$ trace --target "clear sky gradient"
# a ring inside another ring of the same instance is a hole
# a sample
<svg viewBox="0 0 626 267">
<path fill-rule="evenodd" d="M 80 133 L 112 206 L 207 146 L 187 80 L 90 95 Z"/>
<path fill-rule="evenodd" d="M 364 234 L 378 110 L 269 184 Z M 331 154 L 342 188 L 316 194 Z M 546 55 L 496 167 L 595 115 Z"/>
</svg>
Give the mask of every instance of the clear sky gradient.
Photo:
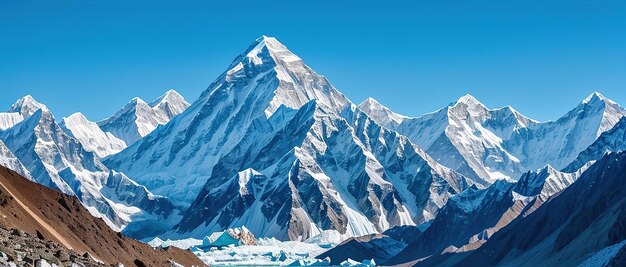
<svg viewBox="0 0 626 267">
<path fill-rule="evenodd" d="M 469 92 L 491 108 L 511 105 L 530 117 L 541 120 L 556 119 L 577 104 L 591 92 L 597 91 L 626 106 L 626 5 L 616 1 L 343 1 L 119 1 L 0 1 L 0 110 L 5 110 L 19 97 L 30 94 L 50 107 L 58 119 L 80 110 L 94 121 L 106 118 L 137 95 L 148 102 L 173 87 L 191 102 L 242 52 L 258 37 L 263 34 L 276 37 L 320 74 L 326 75 L 333 84 L 357 104 L 370 96 L 399 113 L 415 116 L 438 109 Z"/>
</svg>

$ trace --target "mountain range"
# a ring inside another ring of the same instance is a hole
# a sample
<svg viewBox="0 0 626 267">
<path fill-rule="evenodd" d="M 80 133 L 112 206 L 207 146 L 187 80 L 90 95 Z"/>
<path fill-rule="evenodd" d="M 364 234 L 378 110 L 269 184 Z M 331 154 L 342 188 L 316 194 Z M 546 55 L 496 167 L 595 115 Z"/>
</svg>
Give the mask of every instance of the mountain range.
<svg viewBox="0 0 626 267">
<path fill-rule="evenodd" d="M 557 253 L 591 253 L 622 241 L 621 233 L 612 233 L 608 240 L 580 249 L 562 250 L 570 242 L 588 232 L 575 226 L 601 225 L 604 221 L 578 221 L 572 214 L 588 215 L 585 210 L 575 209 L 568 213 L 554 212 L 587 196 L 601 205 L 620 208 L 613 200 L 594 196 L 617 191 L 615 187 L 599 186 L 593 191 L 586 185 L 605 180 L 618 181 L 621 173 L 612 171 L 624 167 L 623 154 L 615 153 L 626 149 L 626 109 L 596 91 L 557 120 L 543 122 L 528 118 L 510 106 L 491 110 L 471 95 L 466 95 L 436 111 L 417 117 L 399 115 L 370 97 L 358 106 L 274 37 L 261 36 L 241 54 L 190 104 L 176 91 L 170 90 L 149 104 L 136 97 L 109 118 L 94 123 L 80 112 L 57 121 L 50 109 L 29 96 L 20 99 L 0 116 L 0 164 L 37 183 L 78 198 L 92 215 L 103 219 L 112 229 L 136 238 L 201 238 L 217 231 L 244 226 L 256 236 L 290 240 L 306 239 L 327 230 L 336 230 L 345 238 L 352 238 L 325 254 L 341 258 L 356 247 L 373 252 L 361 254 L 392 264 L 408 263 L 434 265 L 438 259 L 445 265 L 468 264 L 474 259 L 485 264 L 519 264 L 536 253 L 540 246 L 557 246 L 551 255 L 544 255 L 539 259 L 558 263 Z M 549 230 L 537 229 L 537 241 L 519 235 L 528 227 L 538 227 L 543 220 L 553 220 L 556 224 Z M 519 251 L 492 257 L 504 245 L 520 245 Z M 559 233 L 569 242 L 548 240 L 547 235 Z M 558 224 L 559 218 L 574 225 Z M 615 217 L 608 216 L 606 222 L 614 223 Z M 380 250 L 391 245 L 394 251 Z M 575 263 L 585 259 L 579 254 Z"/>
</svg>

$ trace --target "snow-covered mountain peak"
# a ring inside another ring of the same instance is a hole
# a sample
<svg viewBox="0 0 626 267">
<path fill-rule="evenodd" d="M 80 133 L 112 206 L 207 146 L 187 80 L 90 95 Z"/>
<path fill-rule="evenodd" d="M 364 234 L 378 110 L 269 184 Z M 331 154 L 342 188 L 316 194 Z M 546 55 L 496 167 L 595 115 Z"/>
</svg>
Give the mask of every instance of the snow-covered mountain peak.
<svg viewBox="0 0 626 267">
<path fill-rule="evenodd" d="M 183 112 L 190 104 L 179 94 L 173 90 L 172 89 L 148 104 L 139 97 L 132 98 L 125 106 L 110 117 L 97 123 L 103 131 L 111 133 L 117 138 L 122 139 L 128 146 L 140 138 L 150 133 L 159 125 L 164 125 L 175 116 Z"/>
<path fill-rule="evenodd" d="M 174 102 L 185 101 L 183 96 L 173 89 L 169 89 L 169 90 L 164 93 L 164 94 L 160 96 L 150 103 L 150 106 L 154 107 L 160 104 L 170 102 Z"/>
<path fill-rule="evenodd" d="M 360 104 L 359 104 L 358 108 L 370 116 L 373 120 L 382 125 L 388 127 L 390 123 L 398 125 L 402 123 L 405 119 L 409 118 L 409 117 L 395 113 L 385 106 L 384 106 L 374 99 L 370 97 L 368 98 Z"/>
<path fill-rule="evenodd" d="M 316 73 L 301 60 L 292 60 L 289 50 L 273 38 L 263 37 L 236 58 L 227 70 L 214 81 L 188 109 L 171 121 L 117 154 L 108 157 L 105 161 L 110 168 L 122 171 L 157 194 L 162 194 L 180 206 L 189 207 L 180 222 L 168 236 L 202 236 L 215 231 L 246 225 L 257 236 L 284 239 L 303 239 L 319 234 L 321 230 L 333 229 L 351 237 L 380 232 L 395 226 L 414 225 L 434 218 L 449 196 L 464 190 L 471 181 L 436 162 L 405 137 L 379 125 L 333 87 L 326 78 Z"/>
<path fill-rule="evenodd" d="M 290 51 L 289 52 L 288 48 L 278 41 L 276 38 L 263 35 L 257 39 L 245 54 L 251 60 L 256 64 L 261 64 L 266 63 L 269 58 L 267 58 L 267 54 L 271 56 L 273 60 L 286 62 L 301 61 L 301 59 Z"/>
<path fill-rule="evenodd" d="M 598 92 L 594 92 L 586 98 L 575 108 L 562 117 L 559 121 L 569 120 L 573 118 L 596 118 L 596 121 L 600 123 L 596 135 L 596 137 L 602 133 L 609 130 L 626 114 L 626 110 L 614 101 L 607 98 Z"/>
<path fill-rule="evenodd" d="M 203 92 L 197 103 L 202 106 L 213 97 L 223 94 L 228 94 L 232 101 L 240 101 L 245 98 L 256 106 L 264 106 L 264 114 L 268 119 L 281 105 L 295 110 L 314 99 L 320 107 L 336 111 L 344 110 L 352 104 L 346 97 L 335 89 L 324 76 L 318 75 L 299 58 L 273 37 L 263 36 L 255 41 L 245 52 L 236 58 L 226 72 L 210 85 L 208 89 Z M 238 89 L 236 93 L 232 88 Z"/>
<path fill-rule="evenodd" d="M 82 124 L 88 122 L 88 120 L 85 115 L 80 112 L 76 112 L 67 117 L 63 118 L 63 122 L 61 123 L 68 121 L 72 121 L 77 122 Z"/>
<path fill-rule="evenodd" d="M 172 117 L 183 112 L 187 108 L 191 105 L 184 99 L 184 97 L 174 90 L 170 89 L 163 95 L 159 97 L 150 103 L 149 106 L 153 108 L 154 110 L 158 110 L 164 113 L 169 117 Z"/>
<path fill-rule="evenodd" d="M 479 101 L 473 96 L 469 94 L 466 94 L 458 99 L 454 105 L 455 106 L 459 105 L 460 104 L 465 104 L 465 105 L 473 107 L 474 106 L 480 106 L 484 107 L 486 106 Z"/>
<path fill-rule="evenodd" d="M 459 119 L 466 120 L 472 118 L 475 120 L 483 120 L 487 117 L 490 110 L 483 104 L 470 94 L 467 94 L 458 99 L 455 103 L 448 107 L 447 106 L 448 112 L 450 117 L 456 117 Z"/>
<path fill-rule="evenodd" d="M 133 106 L 145 104 L 146 105 L 148 104 L 142 99 L 138 97 L 134 97 L 128 102 L 127 106 Z"/>
<path fill-rule="evenodd" d="M 544 200 L 557 193 L 563 190 L 576 181 L 576 180 L 585 169 L 582 169 L 572 173 L 562 172 L 557 170 L 549 164 L 544 167 L 535 171 L 530 171 L 522 175 L 515 186 L 515 191 L 524 196 L 533 196 L 537 195 Z"/>
<path fill-rule="evenodd" d="M 371 97 L 369 97 L 365 100 L 360 104 L 359 103 L 359 107 L 366 106 L 380 106 L 384 107 L 378 101 Z"/>
<path fill-rule="evenodd" d="M 575 110 L 577 109 L 586 108 L 605 108 L 609 110 L 607 111 L 613 111 L 616 109 L 621 109 L 623 110 L 619 104 L 612 100 L 606 97 L 598 92 L 593 92 L 580 103 Z"/>
<path fill-rule="evenodd" d="M 492 116 L 502 118 L 508 118 L 508 117 L 512 118 L 517 121 L 517 125 L 520 127 L 524 128 L 530 126 L 531 124 L 540 123 L 539 121 L 529 118 L 522 114 L 518 111 L 512 107 L 507 105 L 506 107 L 491 110 L 491 112 Z"/>
<path fill-rule="evenodd" d="M 587 104 L 591 102 L 602 101 L 606 101 L 610 99 L 608 99 L 600 93 L 596 91 L 592 93 L 582 101 L 583 104 Z"/>
<path fill-rule="evenodd" d="M 116 118 L 122 117 L 124 116 L 135 115 L 138 113 L 144 112 L 152 108 L 142 99 L 138 97 L 134 97 L 121 109 L 117 112 L 111 117 L 104 120 L 107 121 Z"/>
<path fill-rule="evenodd" d="M 32 115 L 36 111 L 40 109 L 47 111 L 49 110 L 45 105 L 40 103 L 34 99 L 31 95 L 26 95 L 15 102 L 7 112 L 12 113 L 18 113 L 22 115 L 22 117 L 26 117 Z"/>
<path fill-rule="evenodd" d="M 77 196 L 94 216 L 101 217 L 115 230 L 119 231 L 136 218 L 139 220 L 151 218 L 158 214 L 168 215 L 172 210 L 170 202 L 165 199 L 156 199 L 143 187 L 127 180 L 123 182 L 119 176 L 108 178 L 110 170 L 103 165 L 97 156 L 81 145 L 81 142 L 90 145 L 90 149 L 97 153 L 101 152 L 98 146 L 111 135 L 105 135 L 93 122 L 89 122 L 82 113 L 76 113 L 64 119 L 61 126 L 57 123 L 52 113 L 48 109 L 40 108 L 19 123 L 4 131 L 0 132 L 0 138 L 9 150 L 14 152 L 13 157 L 0 149 L 0 165 L 7 161 L 15 166 L 21 162 L 30 175 L 33 181 L 67 194 Z M 31 99 L 24 99 L 22 107 L 32 107 L 34 103 Z M 105 150 L 113 147 L 104 147 Z M 75 136 L 81 138 L 80 142 Z"/>
</svg>

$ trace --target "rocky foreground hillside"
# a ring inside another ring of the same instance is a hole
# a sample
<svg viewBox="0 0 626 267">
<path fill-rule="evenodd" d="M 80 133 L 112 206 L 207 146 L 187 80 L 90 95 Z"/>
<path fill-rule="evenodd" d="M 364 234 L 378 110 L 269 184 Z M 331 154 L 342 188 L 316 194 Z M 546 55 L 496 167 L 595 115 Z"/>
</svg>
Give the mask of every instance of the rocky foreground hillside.
<svg viewBox="0 0 626 267">
<path fill-rule="evenodd" d="M 29 181 L 12 171 L 0 166 L 0 250 L 5 254 L 0 254 L 0 263 L 14 261 L 26 266 L 40 259 L 59 265 L 68 266 L 72 263 L 82 264 L 86 266 L 105 265 L 114 265 L 120 263 L 126 266 L 173 266 L 179 264 L 186 266 L 205 266 L 202 262 L 190 252 L 176 248 L 156 249 L 111 230 L 103 220 L 92 216 L 77 199 Z"/>
</svg>

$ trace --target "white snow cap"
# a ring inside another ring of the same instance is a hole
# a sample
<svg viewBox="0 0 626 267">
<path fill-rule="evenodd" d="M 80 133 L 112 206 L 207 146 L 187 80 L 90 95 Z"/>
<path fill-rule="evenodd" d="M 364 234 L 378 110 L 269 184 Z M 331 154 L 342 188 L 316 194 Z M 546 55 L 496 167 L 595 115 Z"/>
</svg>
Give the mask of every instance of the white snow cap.
<svg viewBox="0 0 626 267">
<path fill-rule="evenodd" d="M 302 61 L 299 57 L 288 50 L 288 48 L 278 41 L 276 38 L 263 35 L 259 37 L 247 52 L 246 57 L 250 59 L 254 63 L 258 65 L 264 63 L 262 54 L 265 47 L 266 49 L 274 60 L 279 61 L 287 62 Z"/>
<path fill-rule="evenodd" d="M 376 121 L 381 124 L 385 126 L 389 123 L 387 119 L 397 124 L 400 124 L 406 119 L 410 117 L 395 113 L 385 106 L 381 104 L 373 98 L 370 97 L 357 106 L 357 107 L 370 116 Z"/>
<path fill-rule="evenodd" d="M 109 132 L 129 145 L 133 143 L 137 140 L 153 131 L 159 125 L 164 125 L 175 116 L 183 112 L 190 105 L 180 94 L 175 91 L 170 89 L 164 94 L 160 96 L 148 104 L 139 97 L 135 97 L 126 105 L 112 116 L 97 123 L 103 131 Z"/>
<path fill-rule="evenodd" d="M 15 102 L 7 112 L 15 112 L 20 114 L 24 117 L 30 116 L 30 115 L 34 114 L 37 110 L 41 109 L 48 112 L 48 108 L 45 105 L 38 102 L 30 95 L 26 95 Z"/>
<path fill-rule="evenodd" d="M 166 93 L 157 98 L 149 104 L 153 107 L 159 104 L 167 102 L 172 102 L 172 101 L 176 102 L 181 101 L 185 101 L 183 96 L 173 89 L 169 89 L 171 90 L 166 91 Z"/>
<path fill-rule="evenodd" d="M 587 104 L 593 102 L 600 101 L 604 102 L 608 101 L 613 102 L 613 101 L 607 98 L 599 92 L 596 91 L 592 93 L 582 101 L 583 104 Z"/>
<path fill-rule="evenodd" d="M 455 104 L 456 105 L 461 103 L 470 106 L 476 106 L 480 105 L 481 106 L 485 106 L 473 96 L 469 94 L 466 94 L 458 99 Z"/>
<path fill-rule="evenodd" d="M 79 112 L 76 112 L 72 114 L 65 118 L 63 119 L 66 120 L 70 120 L 82 123 L 86 123 L 89 122 L 85 115 L 83 113 Z"/>
<path fill-rule="evenodd" d="M 592 93 L 583 100 L 583 103 L 588 103 L 592 101 L 593 100 L 604 100 L 607 98 L 597 91 Z"/>
</svg>

